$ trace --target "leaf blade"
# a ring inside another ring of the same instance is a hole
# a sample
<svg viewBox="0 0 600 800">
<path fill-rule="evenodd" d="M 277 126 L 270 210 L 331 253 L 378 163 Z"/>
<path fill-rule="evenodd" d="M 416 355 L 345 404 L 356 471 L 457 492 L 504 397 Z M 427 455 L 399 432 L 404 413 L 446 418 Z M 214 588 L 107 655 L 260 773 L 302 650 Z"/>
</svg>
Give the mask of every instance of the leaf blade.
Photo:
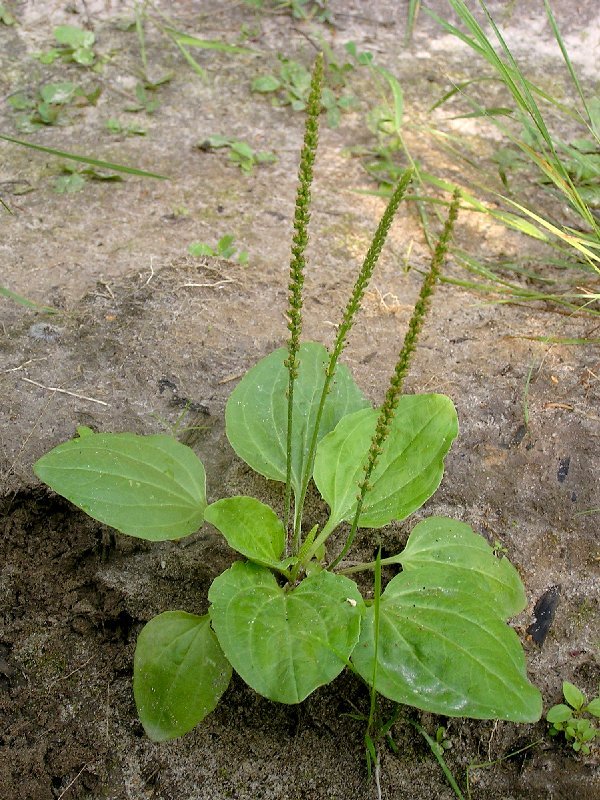
<svg viewBox="0 0 600 800">
<path fill-rule="evenodd" d="M 498 614 L 504 619 L 509 619 L 522 611 L 526 606 L 526 598 L 522 582 L 516 570 L 507 558 L 497 558 L 483 537 L 475 533 L 470 526 L 464 523 L 442 517 L 431 517 L 417 524 L 409 536 L 405 549 L 396 557 L 386 559 L 386 563 L 400 563 L 405 571 L 429 568 L 429 574 L 438 576 L 435 585 L 441 587 L 448 585 L 468 585 L 472 593 L 491 598 Z"/>
<path fill-rule="evenodd" d="M 359 523 L 360 527 L 381 527 L 394 519 L 403 519 L 423 504 L 437 490 L 443 474 L 443 460 L 458 432 L 458 423 L 455 409 L 449 397 L 433 395 L 406 395 L 401 397 L 382 453 L 370 481 L 371 487 L 366 495 Z M 314 471 L 314 480 L 322 496 L 330 506 L 331 516 L 328 525 L 333 527 L 343 520 L 352 521 L 356 507 L 357 488 L 363 477 L 368 452 L 379 412 L 373 409 L 364 409 L 344 417 L 332 433 L 322 439 L 317 450 Z"/>
<path fill-rule="evenodd" d="M 214 709 L 229 684 L 232 672 L 231 666 L 225 657 L 211 628 L 208 614 L 202 617 L 181 611 L 170 611 L 153 618 L 142 630 L 138 638 L 134 659 L 134 696 L 140 719 L 148 736 L 156 743 L 179 737 L 189 731 Z"/>
<path fill-rule="evenodd" d="M 306 577 L 294 590 L 286 591 L 278 585 L 270 570 L 251 563 L 235 562 L 232 567 L 214 580 L 209 592 L 211 621 L 227 659 L 247 684 L 268 699 L 287 704 L 299 703 L 318 687 L 330 682 L 343 670 L 358 639 L 364 603 L 356 585 L 348 578 L 325 571 Z"/>
<path fill-rule="evenodd" d="M 48 486 L 96 519 L 128 535 L 155 541 L 180 538 L 196 531 L 202 523 L 206 503 L 204 466 L 190 448 L 165 435 L 141 436 L 129 433 L 94 433 L 88 429 L 79 428 L 79 437 L 59 445 L 36 462 L 33 472 Z"/>
<path fill-rule="evenodd" d="M 479 597 L 458 589 L 428 587 L 419 570 L 402 574 L 391 580 L 380 600 L 380 639 L 378 647 L 377 691 L 392 700 L 445 716 L 464 716 L 481 719 L 503 719 L 518 722 L 536 721 L 541 715 L 542 704 L 540 692 L 527 680 L 524 655 L 516 633 Z M 370 608 L 363 622 L 360 640 L 352 655 L 354 665 L 365 680 L 370 680 L 374 650 L 372 613 Z"/>
<path fill-rule="evenodd" d="M 572 683 L 564 680 L 563 685 L 563 695 L 568 704 L 577 711 L 578 711 L 582 708 L 586 701 L 586 697 L 580 689 Z"/>
<path fill-rule="evenodd" d="M 225 413 L 227 437 L 236 453 L 258 473 L 270 479 L 285 482 L 286 478 L 287 399 L 288 371 L 284 364 L 288 350 L 280 348 L 261 360 L 247 372 L 229 398 Z M 292 461 L 292 486 L 297 497 L 300 491 L 305 464 L 325 376 L 325 368 L 328 358 L 326 349 L 320 344 L 308 342 L 302 344 L 299 351 L 300 369 L 294 385 L 294 403 Z M 330 432 L 344 415 L 368 404 L 345 365 L 339 365 L 323 411 L 319 433 L 320 438 Z"/>
<path fill-rule="evenodd" d="M 223 499 L 209 505 L 205 511 L 204 518 L 221 532 L 231 547 L 254 562 L 269 567 L 278 567 L 285 546 L 285 533 L 283 525 L 271 508 L 252 497 L 237 496 Z"/>
<path fill-rule="evenodd" d="M 0 133 L 0 140 L 6 141 L 45 153 L 72 160 L 77 162 L 89 164 L 104 169 L 112 170 L 142 177 L 147 177 L 164 180 L 168 179 L 166 176 L 114 163 L 48 147 L 37 144 Z"/>
</svg>

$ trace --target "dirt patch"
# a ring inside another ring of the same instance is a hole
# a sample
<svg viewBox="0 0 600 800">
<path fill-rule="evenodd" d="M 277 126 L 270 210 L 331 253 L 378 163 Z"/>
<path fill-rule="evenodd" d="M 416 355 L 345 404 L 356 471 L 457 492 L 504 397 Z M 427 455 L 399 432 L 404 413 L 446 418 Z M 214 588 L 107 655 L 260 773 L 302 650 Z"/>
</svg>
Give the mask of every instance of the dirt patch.
<svg viewBox="0 0 600 800">
<path fill-rule="evenodd" d="M 62 314 L 48 318 L 2 301 L 0 338 L 1 610 L 0 622 L 1 798 L 169 800 L 376 798 L 376 786 L 365 779 L 362 724 L 343 715 L 369 705 L 364 687 L 345 674 L 296 708 L 270 704 L 235 678 L 216 711 L 189 736 L 160 746 L 145 739 L 131 694 L 132 657 L 137 635 L 146 620 L 168 608 L 204 614 L 209 583 L 235 556 L 214 531 L 206 530 L 178 543 L 148 545 L 110 532 L 41 488 L 30 469 L 37 458 L 84 424 L 103 431 L 158 432 L 175 423 L 184 408 L 198 429 L 191 443 L 207 468 L 209 500 L 248 492 L 281 509 L 281 491 L 239 464 L 223 435 L 223 410 L 229 392 L 247 368 L 286 340 L 284 317 L 290 222 L 302 121 L 288 110 L 272 108 L 248 93 L 249 80 L 260 69 L 249 56 L 235 60 L 211 53 L 208 84 L 183 71 L 179 58 L 157 37 L 148 41 L 155 67 L 175 68 L 178 77 L 165 87 L 144 146 L 130 140 L 106 141 L 98 134 L 116 99 L 109 92 L 69 128 L 42 131 L 44 144 L 73 147 L 168 173 L 174 180 L 158 184 L 130 180 L 118 187 L 90 183 L 83 195 L 55 195 L 51 189 L 52 166 L 12 147 L 2 168 L 4 181 L 29 180 L 35 192 L 7 197 L 17 214 L 6 221 L 2 280 L 21 293 L 62 307 Z M 445 392 L 457 406 L 462 431 L 448 459 L 443 487 L 414 518 L 385 532 L 382 545 L 397 553 L 417 519 L 442 513 L 469 523 L 491 542 L 500 541 L 523 578 L 531 605 L 514 623 L 525 642 L 530 676 L 543 693 L 546 708 L 559 700 L 562 680 L 572 680 L 591 696 L 597 691 L 599 632 L 598 514 L 586 513 L 600 506 L 597 479 L 600 393 L 598 349 L 535 341 L 539 336 L 582 337 L 598 335 L 589 319 L 559 314 L 548 306 L 490 305 L 456 287 L 442 286 L 437 292 L 406 390 Z M 351 192 L 365 181 L 358 162 L 341 157 L 342 148 L 365 138 L 363 119 L 355 113 L 340 130 L 324 130 L 315 188 L 314 233 L 307 283 L 305 335 L 328 344 L 384 201 Z M 546 726 L 440 719 L 406 709 L 431 732 L 444 723 L 451 744 L 446 760 L 460 781 L 470 763 L 494 761 L 541 739 L 534 748 L 471 774 L 473 800 L 595 798 L 600 790 L 597 757 L 578 758 L 546 735 Z M 359 385 L 373 402 L 381 402 L 420 282 L 416 269 L 426 265 L 426 249 L 415 217 L 402 209 L 345 357 Z M 399 53 L 403 23 L 396 3 L 348 4 L 339 10 L 339 27 L 327 33 L 372 49 L 407 84 L 407 97 L 427 96 L 444 63 L 466 72 L 465 58 L 434 37 L 432 23 L 423 18 L 409 59 Z M 400 753 L 382 752 L 381 797 L 454 797 L 425 743 L 406 722 L 393 728 Z M 201 4 L 182 4 L 206 37 L 221 37 L 259 19 L 261 46 L 272 56 L 285 40 L 290 52 L 308 63 L 313 48 L 285 16 L 255 17 L 237 5 L 210 19 Z M 49 25 L 70 20 L 63 8 L 48 22 L 26 5 L 27 26 L 1 30 L 0 62 L 9 92 L 32 68 L 28 53 L 48 42 Z M 247 178 L 221 158 L 194 150 L 197 139 L 226 131 L 278 152 L 279 162 Z M 248 268 L 227 261 L 175 258 L 193 238 L 213 241 L 228 231 L 251 250 Z M 461 243 L 513 252 L 522 244 L 502 228 L 464 216 L 459 236 Z M 542 649 L 525 640 L 537 597 L 558 583 L 562 593 L 554 623 Z M 114 25 L 103 4 L 86 3 L 104 48 L 118 47 L 126 65 L 139 58 L 133 41 Z M 380 540 L 375 533 L 364 534 L 357 555 L 371 558 Z M 113 88 L 124 61 L 108 65 L 103 79 Z M 518 47 L 519 15 L 507 18 Z M 325 511 L 315 498 L 310 514 L 317 522 Z M 34 83 L 49 79 L 38 64 Z M 538 25 L 539 40 L 548 43 L 548 31 Z M 402 270 L 409 248 L 413 270 Z"/>
<path fill-rule="evenodd" d="M 12 494 L 4 499 L 3 614 L 5 741 L 10 755 L 3 776 L 5 797 L 52 798 L 78 776 L 69 791 L 73 797 L 241 798 L 344 797 L 374 798 L 374 787 L 364 781 L 361 725 L 342 715 L 368 702 L 364 688 L 348 675 L 316 693 L 299 708 L 282 708 L 261 699 L 236 679 L 218 709 L 191 736 L 167 745 L 153 745 L 143 738 L 131 694 L 131 664 L 137 632 L 156 613 L 173 607 L 204 614 L 208 585 L 234 557 L 217 534 L 200 533 L 180 543 L 150 545 L 116 535 L 37 489 L 29 465 L 50 446 L 72 435 L 78 423 L 104 430 L 161 431 L 159 417 L 172 424 L 190 401 L 201 424 L 194 446 L 207 467 L 210 499 L 241 493 L 256 494 L 280 508 L 282 493 L 238 464 L 223 435 L 223 407 L 234 381 L 255 360 L 281 342 L 270 331 L 285 335 L 279 308 L 284 296 L 274 281 L 248 281 L 246 269 L 226 262 L 182 262 L 159 269 L 150 283 L 137 276 L 114 289 L 114 298 L 92 295 L 82 302 L 78 316 L 49 323 L 41 337 L 35 319 L 22 311 L 12 327 L 6 364 L 24 367 L 4 374 L 0 386 L 4 431 L 13 417 L 24 433 L 4 444 L 3 465 Z M 531 344 L 504 338 L 507 326 L 526 321 L 530 312 L 517 308 L 483 308 L 449 303 L 455 291 L 441 288 L 408 388 L 448 391 L 457 404 L 463 432 L 450 456 L 442 489 L 415 518 L 442 512 L 469 522 L 491 541 L 499 538 L 523 576 L 532 604 L 519 621 L 521 633 L 531 620 L 533 601 L 552 584 L 562 584 L 562 596 L 554 625 L 542 651 L 528 644 L 529 672 L 550 703 L 558 701 L 561 681 L 569 678 L 593 693 L 598 675 L 598 595 L 596 527 L 591 516 L 576 514 L 595 502 L 592 464 L 595 457 L 597 389 L 581 390 L 588 350 L 551 352 L 530 391 L 531 425 L 523 433 L 521 398 Z M 594 797 L 599 781 L 593 758 L 577 761 L 545 737 L 545 725 L 525 726 L 448 720 L 452 748 L 447 758 L 459 775 L 470 762 L 500 757 L 543 737 L 530 754 L 475 773 L 476 797 L 561 797 L 576 791 L 582 797 Z M 383 313 L 373 297 L 353 339 L 348 358 L 360 384 L 377 401 L 403 325 L 400 314 Z M 407 725 L 395 726 L 401 755 L 385 754 L 380 778 L 385 798 L 412 788 L 413 797 L 452 796 L 426 748 Z M 307 297 L 307 325 L 311 330 L 322 313 L 323 286 L 317 282 Z M 392 526 L 382 542 L 388 551 L 398 551 L 413 523 Z M 362 539 L 358 557 L 371 557 L 379 539 L 369 532 Z M 422 713 L 417 717 L 432 731 L 440 721 Z M 185 287 L 186 283 L 206 284 L 230 278 L 217 288 Z M 498 343 L 503 343 L 500 364 L 488 356 Z M 39 386 L 59 386 L 80 396 L 59 394 Z M 316 502 L 312 514 L 319 520 L 324 509 Z M 259 308 L 263 325 L 251 326 Z"/>
</svg>

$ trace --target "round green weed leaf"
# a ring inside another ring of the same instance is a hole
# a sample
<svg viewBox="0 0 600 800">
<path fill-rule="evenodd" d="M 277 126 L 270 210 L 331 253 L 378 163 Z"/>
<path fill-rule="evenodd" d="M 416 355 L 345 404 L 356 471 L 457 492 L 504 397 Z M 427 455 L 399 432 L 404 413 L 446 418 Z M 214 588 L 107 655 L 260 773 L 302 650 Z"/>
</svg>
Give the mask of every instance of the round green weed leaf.
<svg viewBox="0 0 600 800">
<path fill-rule="evenodd" d="M 271 508 L 252 497 L 239 496 L 220 500 L 208 506 L 205 512 L 205 520 L 215 526 L 224 536 L 231 547 L 251 560 L 266 566 L 278 567 L 285 544 L 285 533 L 283 525 Z"/>
<path fill-rule="evenodd" d="M 480 597 L 456 588 L 429 587 L 420 569 L 400 574 L 390 581 L 381 597 L 375 686 L 378 692 L 394 701 L 442 715 L 530 722 L 538 720 L 542 709 L 541 693 L 527 680 L 523 650 L 516 634 Z M 363 622 L 360 640 L 352 655 L 352 661 L 366 682 L 372 683 L 375 654 L 373 611 L 370 607 Z"/>
<path fill-rule="evenodd" d="M 586 708 L 587 712 L 591 714 L 596 717 L 600 717 L 600 698 L 595 698 L 588 703 Z"/>
<path fill-rule="evenodd" d="M 360 527 L 381 527 L 393 520 L 401 520 L 417 509 L 435 492 L 441 481 L 443 473 L 443 460 L 458 432 L 458 424 L 456 411 L 450 399 L 444 395 L 425 394 L 421 395 L 406 395 L 401 397 L 382 453 L 370 480 L 371 487 L 366 495 L 359 523 Z M 314 480 L 321 494 L 331 508 L 331 525 L 353 520 L 356 507 L 358 486 L 364 475 L 364 470 L 379 411 L 374 409 L 364 409 L 344 417 L 332 432 L 322 439 L 317 450 L 314 471 Z"/>
<path fill-rule="evenodd" d="M 546 718 L 549 723 L 554 723 L 565 722 L 571 718 L 573 714 L 573 709 L 563 704 L 558 704 L 549 709 Z"/>
<path fill-rule="evenodd" d="M 208 615 L 199 616 L 180 611 L 169 611 L 154 617 L 142 630 L 138 638 L 134 660 L 134 696 L 140 719 L 148 736 L 154 741 L 159 742 L 178 737 L 189 731 L 214 709 L 229 684 L 232 672 L 231 666 L 225 657 L 211 628 Z"/>
<path fill-rule="evenodd" d="M 193 451 L 170 436 L 162 435 L 142 436 L 130 433 L 94 433 L 90 429 L 79 428 L 79 437 L 59 445 L 38 460 L 34 466 L 34 473 L 53 490 L 73 503 L 92 517 L 128 535 L 155 541 L 180 538 L 195 532 L 202 524 L 206 504 L 204 467 Z"/>
<path fill-rule="evenodd" d="M 526 598 L 522 582 L 517 571 L 506 557 L 498 558 L 483 537 L 474 532 L 469 525 L 452 519 L 441 517 L 431 517 L 417 524 L 411 532 L 404 550 L 393 559 L 386 559 L 386 563 L 401 563 L 405 571 L 428 568 L 432 577 L 427 586 L 462 586 L 473 594 L 478 595 L 491 604 L 502 619 L 509 619 L 522 611 L 526 605 Z M 433 574 L 436 578 L 433 584 Z"/>
<path fill-rule="evenodd" d="M 233 667 L 246 682 L 260 694 L 274 701 L 290 704 L 301 702 L 318 687 L 332 681 L 345 667 L 358 640 L 364 603 L 355 583 L 348 578 L 325 571 L 309 576 L 292 590 L 281 588 L 270 570 L 251 563 L 236 562 L 232 567 L 215 579 L 209 592 L 210 612 L 213 626 L 224 652 Z"/>
<path fill-rule="evenodd" d="M 287 349 L 280 348 L 261 360 L 247 372 L 230 396 L 226 408 L 226 426 L 227 436 L 236 453 L 257 472 L 270 479 L 285 482 L 287 459 L 287 410 L 288 370 L 284 363 L 287 356 Z M 328 358 L 327 350 L 320 344 L 309 342 L 301 344 L 299 354 L 300 368 L 294 387 L 293 435 L 292 452 L 292 484 L 295 494 L 299 493 L 311 436 L 314 429 Z M 343 416 L 368 405 L 345 365 L 338 365 L 331 389 L 327 397 L 319 430 L 319 438 L 332 431 Z"/>
<path fill-rule="evenodd" d="M 562 686 L 563 690 L 563 695 L 568 704 L 578 711 L 585 704 L 586 698 L 582 691 L 576 686 L 568 681 L 564 681 Z"/>
</svg>

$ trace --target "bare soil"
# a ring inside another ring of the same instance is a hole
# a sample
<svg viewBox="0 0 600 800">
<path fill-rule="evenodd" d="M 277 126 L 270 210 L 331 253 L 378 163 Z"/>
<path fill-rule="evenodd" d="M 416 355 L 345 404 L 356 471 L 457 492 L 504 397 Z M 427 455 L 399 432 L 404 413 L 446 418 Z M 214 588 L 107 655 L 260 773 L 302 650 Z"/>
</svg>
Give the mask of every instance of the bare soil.
<svg viewBox="0 0 600 800">
<path fill-rule="evenodd" d="M 297 800 L 455 797 L 427 746 L 406 720 L 393 727 L 399 753 L 383 749 L 378 784 L 365 778 L 362 725 L 346 714 L 369 708 L 365 687 L 346 673 L 297 707 L 278 706 L 258 696 L 235 676 L 219 707 L 191 735 L 159 746 L 144 738 L 130 689 L 136 635 L 152 616 L 170 608 L 205 613 L 208 585 L 236 557 L 209 526 L 185 541 L 152 545 L 115 534 L 41 487 L 31 471 L 36 458 L 86 424 L 97 430 L 158 432 L 175 423 L 184 408 L 198 429 L 191 443 L 207 468 L 209 500 L 238 493 L 254 494 L 281 508 L 281 491 L 240 464 L 224 437 L 223 412 L 229 392 L 247 368 L 284 341 L 287 270 L 297 160 L 303 117 L 249 93 L 251 78 L 275 68 L 278 51 L 310 64 L 315 28 L 282 14 L 255 13 L 243 4 L 184 2 L 169 5 L 189 32 L 233 42 L 245 23 L 260 57 L 193 51 L 209 74 L 203 83 L 154 29 L 146 42 L 151 71 L 176 73 L 157 95 L 162 105 L 153 115 L 142 115 L 147 137 L 113 139 L 103 130 L 106 117 L 120 116 L 134 88 L 139 56 L 135 34 L 116 27 L 115 16 L 132 12 L 127 2 L 73 4 L 15 4 L 22 25 L 0 28 L 0 94 L 62 78 L 103 83 L 99 105 L 72 112 L 71 122 L 35 133 L 35 141 L 168 174 L 169 182 L 130 178 L 118 185 L 90 181 L 80 194 L 54 194 L 57 161 L 2 142 L 0 193 L 15 215 L 4 214 L 0 258 L 0 285 L 61 310 L 56 316 L 37 313 L 0 298 L 0 795 L 7 800 L 222 800 Z M 442 489 L 410 520 L 361 537 L 357 556 L 371 557 L 381 540 L 387 553 L 398 552 L 416 520 L 438 513 L 462 519 L 492 542 L 500 541 L 523 578 L 531 605 L 513 624 L 523 639 L 531 679 L 543 692 L 546 709 L 560 700 L 562 680 L 572 680 L 590 696 L 597 693 L 600 673 L 598 512 L 598 457 L 600 392 L 598 347 L 543 343 L 534 337 L 594 337 L 595 318 L 559 313 L 551 304 L 497 304 L 450 284 L 438 289 L 406 391 L 444 391 L 457 405 L 462 432 L 448 458 Z M 370 141 L 363 117 L 370 83 L 357 73 L 353 87 L 362 105 L 334 130 L 323 127 L 314 191 L 313 230 L 306 298 L 305 336 L 327 344 L 385 202 L 353 191 L 370 185 L 358 161 L 344 156 L 344 148 Z M 495 763 L 469 772 L 473 800 L 595 798 L 600 794 L 599 756 L 581 757 L 547 735 L 547 726 L 445 719 L 405 708 L 405 717 L 419 721 L 431 734 L 442 724 L 452 745 L 445 759 L 463 787 L 468 764 Z M 406 3 L 332 3 L 336 26 L 316 28 L 336 50 L 350 39 L 398 75 L 405 89 L 408 120 L 421 121 L 428 105 L 473 68 L 473 57 L 421 15 L 411 47 L 402 46 Z M 359 384 L 374 403 L 382 400 L 427 259 L 427 249 L 414 211 L 406 207 L 399 213 L 345 358 Z M 542 11 L 518 2 L 491 4 L 517 52 L 529 58 L 541 81 L 552 83 L 557 62 Z M 31 55 L 50 46 L 52 26 L 65 22 L 94 27 L 100 53 L 114 53 L 99 74 L 64 64 L 42 67 Z M 586 80 L 600 24 L 595 2 L 579 2 L 576 16 L 567 2 L 553 5 L 575 62 Z M 484 219 L 464 214 L 457 242 L 480 253 L 522 254 L 531 244 Z M 246 176 L 221 153 L 207 153 L 194 146 L 214 133 L 228 134 L 277 153 L 279 160 Z M 217 259 L 193 259 L 183 256 L 191 240 L 215 241 L 227 232 L 251 252 L 248 266 Z M 541 649 L 526 636 L 537 598 L 557 584 L 561 593 L 554 623 Z M 457 179 L 458 169 L 408 128 L 407 137 L 420 158 Z M 484 149 L 497 146 L 461 122 L 443 122 Z M 14 136 L 14 114 L 5 103 L 0 109 L 0 130 Z M 315 496 L 309 513 L 316 522 L 325 512 Z M 466 277 L 452 262 L 448 275 Z"/>
</svg>

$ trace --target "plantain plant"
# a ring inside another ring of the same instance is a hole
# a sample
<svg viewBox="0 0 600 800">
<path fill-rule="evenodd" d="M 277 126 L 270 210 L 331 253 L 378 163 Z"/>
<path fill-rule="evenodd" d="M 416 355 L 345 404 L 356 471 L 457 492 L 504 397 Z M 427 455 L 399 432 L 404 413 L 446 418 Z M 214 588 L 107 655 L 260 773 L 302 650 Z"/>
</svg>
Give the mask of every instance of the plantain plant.
<svg viewBox="0 0 600 800">
<path fill-rule="evenodd" d="M 236 454 L 261 475 L 285 485 L 283 520 L 268 506 L 252 496 L 228 497 L 207 505 L 204 467 L 193 451 L 170 436 L 96 432 L 81 427 L 76 438 L 52 449 L 33 468 L 42 481 L 94 518 L 126 534 L 154 541 L 175 540 L 195 533 L 205 521 L 215 526 L 242 557 L 213 581 L 209 591 L 210 612 L 202 616 L 180 610 L 161 613 L 142 628 L 135 651 L 133 688 L 139 716 L 150 739 L 162 741 L 184 735 L 216 707 L 235 670 L 249 686 L 271 701 L 296 704 L 348 668 L 380 694 L 395 701 L 449 716 L 534 721 L 541 716 L 541 696 L 527 678 L 523 648 L 507 620 L 525 607 L 524 589 L 516 570 L 465 523 L 434 516 L 416 524 L 402 553 L 370 563 L 348 565 L 345 558 L 361 528 L 381 528 L 394 520 L 402 520 L 424 504 L 441 482 L 446 454 L 458 432 L 457 414 L 451 399 L 441 394 L 402 394 L 403 383 L 456 220 L 460 197 L 456 194 L 413 313 L 383 405 L 373 409 L 340 359 L 397 208 L 410 182 L 410 171 L 402 177 L 384 212 L 349 299 L 332 348 L 301 340 L 303 287 L 313 171 L 317 143 L 323 64 L 319 55 L 313 69 L 303 149 L 300 162 L 289 285 L 288 343 L 251 367 L 234 390 L 226 406 L 226 434 Z M 311 478 L 330 509 L 326 523 L 306 531 L 302 520 Z M 364 599 L 350 574 L 372 570 L 378 582 L 374 600 Z M 402 566 L 381 592 L 381 564 Z"/>
</svg>

